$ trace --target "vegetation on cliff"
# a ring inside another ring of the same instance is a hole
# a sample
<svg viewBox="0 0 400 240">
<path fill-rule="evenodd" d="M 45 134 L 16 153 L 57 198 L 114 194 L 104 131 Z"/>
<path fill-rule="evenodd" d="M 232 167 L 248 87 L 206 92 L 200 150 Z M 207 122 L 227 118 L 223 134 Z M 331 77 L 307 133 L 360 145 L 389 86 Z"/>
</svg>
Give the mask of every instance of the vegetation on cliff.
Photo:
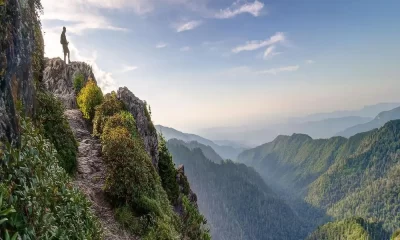
<svg viewBox="0 0 400 240">
<path fill-rule="evenodd" d="M 15 148 L 9 145 L 1 156 L 0 169 L 0 194 L 1 198 L 0 205 L 2 209 L 0 224 L 0 238 L 8 239 L 7 236 L 24 239 L 101 239 L 101 229 L 99 223 L 90 210 L 90 205 L 85 196 L 72 186 L 72 181 L 63 168 L 59 166 L 59 155 L 54 147 L 28 119 L 21 119 L 21 148 Z"/>
</svg>

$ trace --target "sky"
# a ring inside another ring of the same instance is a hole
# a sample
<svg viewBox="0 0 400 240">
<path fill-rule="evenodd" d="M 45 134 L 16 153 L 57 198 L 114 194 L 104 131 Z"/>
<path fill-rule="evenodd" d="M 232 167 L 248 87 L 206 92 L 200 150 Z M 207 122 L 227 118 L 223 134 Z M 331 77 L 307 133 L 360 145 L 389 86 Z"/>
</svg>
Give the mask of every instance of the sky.
<svg viewBox="0 0 400 240">
<path fill-rule="evenodd" d="M 188 132 L 194 132 L 204 128 L 251 125 L 275 123 L 292 116 L 302 116 L 313 113 L 357 109 L 369 104 L 400 101 L 400 13 L 400 1 L 394 0 L 267 0 L 80 0 L 42 0 L 43 7 L 42 24 L 45 40 L 45 56 L 50 57 L 63 57 L 62 48 L 59 42 L 62 26 L 66 26 L 72 61 L 86 61 L 92 65 L 97 81 L 105 93 L 126 86 L 137 96 L 151 105 L 153 122 Z"/>
</svg>

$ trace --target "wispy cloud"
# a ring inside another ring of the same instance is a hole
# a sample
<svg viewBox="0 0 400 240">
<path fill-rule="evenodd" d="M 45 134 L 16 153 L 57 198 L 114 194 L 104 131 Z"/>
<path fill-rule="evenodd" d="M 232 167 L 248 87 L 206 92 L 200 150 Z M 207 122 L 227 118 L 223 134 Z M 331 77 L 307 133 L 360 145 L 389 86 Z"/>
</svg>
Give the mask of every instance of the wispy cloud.
<svg viewBox="0 0 400 240">
<path fill-rule="evenodd" d="M 259 74 L 271 74 L 276 75 L 283 72 L 291 72 L 299 70 L 299 65 L 294 65 L 292 66 L 287 66 L 278 68 L 274 68 L 262 71 L 256 72 Z"/>
<path fill-rule="evenodd" d="M 306 60 L 307 65 L 308 64 L 312 64 L 316 62 L 315 61 L 310 59 L 308 60 Z"/>
<path fill-rule="evenodd" d="M 52 26 L 55 27 L 62 27 L 62 24 L 66 26 L 69 32 L 80 34 L 85 30 L 90 29 L 102 29 L 116 31 L 128 31 L 128 29 L 117 26 L 114 25 L 110 19 L 99 13 L 100 9 L 113 7 L 114 8 L 123 7 L 124 3 L 128 4 L 128 1 L 120 1 L 119 4 L 112 5 L 114 4 L 107 5 L 107 0 L 90 0 L 83 2 L 79 0 L 57 1 L 51 0 L 42 0 L 42 4 L 45 10 L 41 19 L 45 21 L 49 20 L 52 21 L 60 21 L 58 26 Z M 44 22 L 44 28 L 46 31 L 46 22 Z"/>
<path fill-rule="evenodd" d="M 260 2 L 256 0 L 252 3 L 245 3 L 241 5 L 240 6 L 239 1 L 233 3 L 231 7 L 225 9 L 221 9 L 215 16 L 215 18 L 221 19 L 225 19 L 232 18 L 240 14 L 247 13 L 253 15 L 254 17 L 258 17 L 261 13 L 261 12 L 264 7 L 264 3 Z"/>
<path fill-rule="evenodd" d="M 269 59 L 277 55 L 281 54 L 281 52 L 277 52 L 275 51 L 276 47 L 277 46 L 271 45 L 273 46 L 270 46 L 265 50 L 263 58 L 265 59 Z"/>
<path fill-rule="evenodd" d="M 269 38 L 269 39 L 262 41 L 250 41 L 246 42 L 246 44 L 238 46 L 233 49 L 232 50 L 233 53 L 238 53 L 244 51 L 253 51 L 263 47 L 269 46 L 277 43 L 285 41 L 285 37 L 284 33 L 280 32 L 277 33 Z"/>
<path fill-rule="evenodd" d="M 156 47 L 156 48 L 160 48 L 158 49 L 163 48 L 167 47 L 167 44 L 163 42 L 161 42 L 157 44 Z"/>
<path fill-rule="evenodd" d="M 124 73 L 136 70 L 138 69 L 138 66 L 134 66 L 124 65 L 122 68 L 121 72 Z"/>
<path fill-rule="evenodd" d="M 192 49 L 188 46 L 186 46 L 181 48 L 180 47 L 180 51 L 184 52 L 189 51 Z"/>
<path fill-rule="evenodd" d="M 196 28 L 202 24 L 202 21 L 190 21 L 188 22 L 187 22 L 179 24 L 176 25 L 176 30 L 178 33 L 181 32 L 192 30 Z"/>
</svg>

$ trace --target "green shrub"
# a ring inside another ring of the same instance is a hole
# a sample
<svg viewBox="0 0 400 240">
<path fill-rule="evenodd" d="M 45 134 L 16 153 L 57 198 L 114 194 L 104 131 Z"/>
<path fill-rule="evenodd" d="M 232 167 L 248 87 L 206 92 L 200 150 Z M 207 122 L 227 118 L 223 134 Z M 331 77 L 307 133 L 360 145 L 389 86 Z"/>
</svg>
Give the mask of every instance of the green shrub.
<svg viewBox="0 0 400 240">
<path fill-rule="evenodd" d="M 7 220 L 0 224 L 0 238 L 7 239 L 7 236 L 17 236 L 18 239 L 102 239 L 101 226 L 90 210 L 90 204 L 82 193 L 77 189 L 73 187 L 72 182 L 65 170 L 58 165 L 57 153 L 52 144 L 42 136 L 29 120 L 21 119 L 21 145 L 19 149 L 7 145 L 0 163 L 0 176 L 7 176 L 0 186 L 0 193 L 2 197 L 2 209 L 8 209 Z M 9 210 L 14 208 L 15 212 Z"/>
<path fill-rule="evenodd" d="M 128 229 L 141 236 L 145 239 L 176 239 L 179 234 L 178 218 L 173 212 L 168 200 L 168 197 L 161 185 L 160 179 L 152 163 L 151 159 L 145 150 L 142 139 L 138 136 L 135 122 L 131 114 L 126 112 L 121 112 L 107 118 L 101 138 L 103 147 L 103 158 L 107 167 L 107 172 L 105 188 L 116 206 L 124 206 L 119 210 L 117 219 L 121 220 L 123 225 L 128 225 L 133 224 Z M 132 216 L 128 217 L 127 210 L 130 209 Z M 157 238 L 151 238 L 154 236 L 158 236 Z M 159 238 L 159 236 L 164 236 L 163 238 Z"/>
<path fill-rule="evenodd" d="M 120 100 L 119 101 L 115 92 L 113 92 L 109 94 L 106 94 L 102 103 L 102 104 L 96 107 L 95 116 L 93 120 L 93 134 L 98 137 L 100 137 L 103 131 L 104 126 L 108 118 L 119 112 L 123 111 L 125 108 L 123 103 Z"/>
<path fill-rule="evenodd" d="M 81 90 L 83 87 L 85 82 L 85 78 L 83 74 L 81 73 L 79 73 L 74 79 L 74 83 L 73 83 L 76 94 L 78 94 Z"/>
<path fill-rule="evenodd" d="M 38 91 L 37 94 L 37 101 L 38 105 L 35 118 L 36 123 L 41 127 L 41 131 L 46 138 L 49 139 L 54 146 L 56 148 L 60 166 L 62 167 L 70 174 L 74 173 L 76 169 L 77 161 L 78 144 L 77 143 L 67 120 L 64 115 L 64 109 L 61 102 L 50 94 Z"/>
<path fill-rule="evenodd" d="M 176 179 L 177 173 L 175 166 L 173 162 L 172 157 L 168 150 L 165 140 L 162 135 L 159 135 L 159 160 L 158 164 L 159 174 L 161 179 L 162 185 L 167 194 L 171 204 L 175 205 L 179 197 L 179 186 Z"/>
<path fill-rule="evenodd" d="M 394 233 L 393 234 L 391 238 L 391 240 L 400 240 L 400 230 L 398 230 Z"/>
<path fill-rule="evenodd" d="M 122 111 L 108 118 L 103 131 L 110 131 L 110 129 L 115 128 L 119 126 L 126 128 L 133 138 L 135 138 L 139 136 L 136 128 L 136 123 L 134 117 L 129 112 L 125 111 Z"/>
<path fill-rule="evenodd" d="M 103 95 L 101 90 L 92 79 L 89 79 L 86 85 L 82 89 L 79 94 L 77 98 L 77 102 L 79 107 L 83 114 L 84 118 L 88 119 L 89 120 L 93 120 L 95 113 L 95 108 L 102 103 L 103 99 Z"/>
<path fill-rule="evenodd" d="M 183 196 L 182 200 L 184 211 L 182 218 L 183 225 L 182 227 L 182 231 L 183 239 L 209 240 L 211 240 L 211 237 L 209 233 L 209 230 L 204 227 L 207 223 L 207 222 L 204 216 L 200 214 L 197 208 L 190 202 L 186 196 Z"/>
</svg>

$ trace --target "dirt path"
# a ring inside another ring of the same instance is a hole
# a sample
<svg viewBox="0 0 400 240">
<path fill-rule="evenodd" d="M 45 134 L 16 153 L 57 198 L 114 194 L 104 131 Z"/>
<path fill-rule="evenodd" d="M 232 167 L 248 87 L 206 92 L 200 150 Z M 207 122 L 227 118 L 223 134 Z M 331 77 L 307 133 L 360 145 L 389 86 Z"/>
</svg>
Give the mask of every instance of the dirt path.
<svg viewBox="0 0 400 240">
<path fill-rule="evenodd" d="M 101 156 L 101 146 L 100 141 L 91 135 L 82 116 L 82 113 L 78 110 L 66 110 L 65 114 L 79 144 L 78 166 L 75 183 L 87 196 L 92 203 L 92 207 L 96 215 L 100 220 L 104 230 L 105 236 L 105 240 L 135 240 L 140 238 L 132 236 L 122 229 L 117 223 L 114 217 L 114 213 L 111 207 L 106 200 L 102 188 L 105 181 L 105 168 Z"/>
</svg>

